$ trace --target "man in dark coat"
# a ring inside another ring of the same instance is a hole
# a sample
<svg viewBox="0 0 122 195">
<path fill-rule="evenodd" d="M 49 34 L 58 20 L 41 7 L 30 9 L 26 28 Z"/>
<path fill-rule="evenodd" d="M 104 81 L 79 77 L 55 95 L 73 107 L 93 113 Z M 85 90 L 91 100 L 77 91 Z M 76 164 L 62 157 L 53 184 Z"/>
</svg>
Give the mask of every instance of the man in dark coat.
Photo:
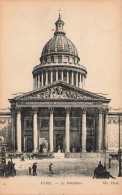
<svg viewBox="0 0 122 195">
<path fill-rule="evenodd" d="M 33 176 L 37 175 L 37 171 L 36 173 L 37 168 L 37 164 L 35 163 L 34 162 L 32 167 L 33 171 Z"/>
</svg>

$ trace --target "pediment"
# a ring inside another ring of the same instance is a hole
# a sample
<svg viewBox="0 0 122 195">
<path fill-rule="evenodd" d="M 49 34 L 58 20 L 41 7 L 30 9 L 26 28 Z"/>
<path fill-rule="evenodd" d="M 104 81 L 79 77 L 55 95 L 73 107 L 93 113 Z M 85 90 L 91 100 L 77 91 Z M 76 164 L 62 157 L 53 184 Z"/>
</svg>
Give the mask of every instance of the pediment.
<svg viewBox="0 0 122 195">
<path fill-rule="evenodd" d="M 36 100 L 53 99 L 69 99 L 76 100 L 74 99 L 89 100 L 95 99 L 102 100 L 100 99 L 104 100 L 106 99 L 105 97 L 101 96 L 98 95 L 79 88 L 75 87 L 63 82 L 58 82 L 60 83 L 55 83 L 42 88 L 38 90 L 32 91 L 21 96 L 17 96 L 17 97 L 13 99 L 18 100 Z"/>
</svg>

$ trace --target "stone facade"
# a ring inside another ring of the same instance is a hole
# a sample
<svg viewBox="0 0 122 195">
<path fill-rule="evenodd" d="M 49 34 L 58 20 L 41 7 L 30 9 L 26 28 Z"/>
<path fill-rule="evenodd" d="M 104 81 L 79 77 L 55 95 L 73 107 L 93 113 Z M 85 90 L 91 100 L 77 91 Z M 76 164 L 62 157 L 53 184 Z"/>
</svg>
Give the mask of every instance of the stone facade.
<svg viewBox="0 0 122 195">
<path fill-rule="evenodd" d="M 63 28 L 64 23 L 59 14 L 59 17 L 56 23 L 56 29 L 53 38 L 48 41 L 44 47 L 40 59 L 40 64 L 34 67 L 32 72 L 33 76 L 33 90 L 22 95 L 17 96 L 9 101 L 11 105 L 11 143 L 15 151 L 20 152 L 41 152 L 44 148 L 50 152 L 57 152 L 59 148 L 63 152 L 100 152 L 108 148 L 108 111 L 110 99 L 108 99 L 103 96 L 85 90 L 85 81 L 87 74 L 86 68 L 79 64 L 80 60 L 77 50 L 73 43 L 67 38 Z"/>
<path fill-rule="evenodd" d="M 80 115 L 82 114 L 81 109 L 77 108 L 72 108 L 70 111 L 70 152 L 80 152 L 82 147 L 81 144 L 81 140 L 82 135 L 81 134 L 82 130 L 81 127 L 82 119 Z M 54 126 L 54 133 L 53 137 L 54 143 L 53 142 L 54 147 L 54 151 L 57 152 L 58 148 L 59 143 L 60 144 L 61 150 L 65 152 L 65 118 L 66 112 L 64 108 L 55 108 L 53 112 L 54 114 L 53 122 Z M 26 109 L 21 112 L 22 114 L 22 131 L 24 135 L 22 138 L 22 151 L 26 152 L 30 152 L 33 151 L 33 110 Z M 109 112 L 108 115 L 108 126 L 107 147 L 107 151 L 112 152 L 117 152 L 119 147 L 119 114 L 114 112 L 114 113 Z M 45 108 L 38 110 L 38 124 L 37 122 L 38 130 L 38 151 L 41 151 L 41 147 L 44 142 L 46 146 L 49 150 L 49 109 Z M 0 136 L 4 137 L 7 143 L 7 151 L 9 151 L 13 148 L 16 137 L 12 138 L 12 126 L 16 125 L 13 123 L 12 116 L 10 112 L 1 112 L 0 115 Z M 96 151 L 97 126 L 97 116 L 98 114 L 96 112 L 96 117 L 90 116 L 88 113 L 86 120 L 86 151 L 89 152 Z M 120 147 L 122 147 L 122 113 L 120 113 Z M 105 137 L 104 133 L 104 129 L 103 131 L 103 137 L 104 135 L 103 142 L 104 142 Z M 14 148 L 16 151 L 17 147 L 17 142 Z"/>
</svg>

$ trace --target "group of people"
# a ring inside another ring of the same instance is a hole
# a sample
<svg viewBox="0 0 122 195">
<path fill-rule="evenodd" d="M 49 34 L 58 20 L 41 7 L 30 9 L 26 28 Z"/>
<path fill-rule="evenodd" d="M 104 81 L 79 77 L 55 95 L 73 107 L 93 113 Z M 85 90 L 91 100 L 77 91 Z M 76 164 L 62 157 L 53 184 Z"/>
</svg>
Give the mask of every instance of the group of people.
<svg viewBox="0 0 122 195">
<path fill-rule="evenodd" d="M 16 169 L 14 167 L 15 165 L 16 164 L 11 161 L 8 161 L 8 165 L 7 163 L 3 168 L 2 173 L 3 177 L 4 175 L 7 176 L 15 176 L 16 174 Z"/>
<path fill-rule="evenodd" d="M 37 174 L 37 163 L 35 163 L 37 162 L 33 163 L 32 167 L 33 168 L 29 167 L 29 175 L 31 175 L 31 170 L 33 170 L 33 176 L 36 176 Z M 49 173 L 53 174 L 52 165 L 54 164 L 50 163 L 49 166 Z"/>
<path fill-rule="evenodd" d="M 33 171 L 33 176 L 36 176 L 37 174 L 37 163 L 33 163 L 32 167 L 33 168 L 29 167 L 29 173 L 31 176 L 31 168 Z"/>
</svg>

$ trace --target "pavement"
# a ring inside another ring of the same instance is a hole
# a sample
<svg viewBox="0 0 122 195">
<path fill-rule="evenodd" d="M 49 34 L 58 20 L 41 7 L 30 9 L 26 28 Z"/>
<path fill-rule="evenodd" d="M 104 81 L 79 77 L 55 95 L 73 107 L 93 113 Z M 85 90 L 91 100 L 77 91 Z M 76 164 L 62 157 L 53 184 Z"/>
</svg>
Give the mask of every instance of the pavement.
<svg viewBox="0 0 122 195">
<path fill-rule="evenodd" d="M 53 159 L 30 159 L 32 160 L 25 159 L 25 161 L 21 161 L 20 159 L 13 159 L 14 164 L 15 162 L 15 167 L 17 171 L 17 175 L 14 177 L 2 178 L 0 182 L 0 195 L 28 195 L 51 195 L 59 195 L 57 194 L 63 195 L 67 194 L 73 195 L 78 194 L 76 195 L 84 194 L 82 195 L 89 194 L 108 194 L 113 195 L 118 194 L 116 195 L 122 194 L 121 189 L 122 179 L 118 177 L 118 160 L 111 160 L 111 169 L 108 168 L 108 161 L 107 164 L 107 170 L 117 179 L 93 179 L 93 172 L 96 166 L 98 165 L 99 159 L 87 159 L 83 158 L 75 159 L 71 159 L 67 158 L 59 159 L 51 158 Z M 37 176 L 29 175 L 29 168 L 36 162 L 37 164 Z M 53 174 L 49 173 L 49 164 L 52 163 Z"/>
<path fill-rule="evenodd" d="M 21 161 L 20 159 L 13 159 L 13 161 L 15 164 L 15 166 L 17 174 L 16 176 L 30 176 L 29 173 L 29 167 L 32 167 L 33 163 L 37 162 L 37 175 L 43 177 L 63 177 L 67 176 L 74 177 L 93 177 L 93 173 L 99 162 L 99 159 L 92 159 L 78 158 L 80 159 L 72 158 L 66 158 L 58 159 L 54 158 L 50 159 L 35 159 L 37 158 L 29 160 L 30 159 L 25 159 L 25 161 Z M 108 161 L 106 164 L 107 170 L 115 177 L 119 176 L 118 175 L 118 161 L 116 160 L 112 160 L 111 163 L 111 169 L 109 169 Z M 54 164 L 52 166 L 53 174 L 52 176 L 49 172 L 49 165 L 50 163 Z M 103 162 L 102 162 L 103 164 L 105 163 Z"/>
</svg>

